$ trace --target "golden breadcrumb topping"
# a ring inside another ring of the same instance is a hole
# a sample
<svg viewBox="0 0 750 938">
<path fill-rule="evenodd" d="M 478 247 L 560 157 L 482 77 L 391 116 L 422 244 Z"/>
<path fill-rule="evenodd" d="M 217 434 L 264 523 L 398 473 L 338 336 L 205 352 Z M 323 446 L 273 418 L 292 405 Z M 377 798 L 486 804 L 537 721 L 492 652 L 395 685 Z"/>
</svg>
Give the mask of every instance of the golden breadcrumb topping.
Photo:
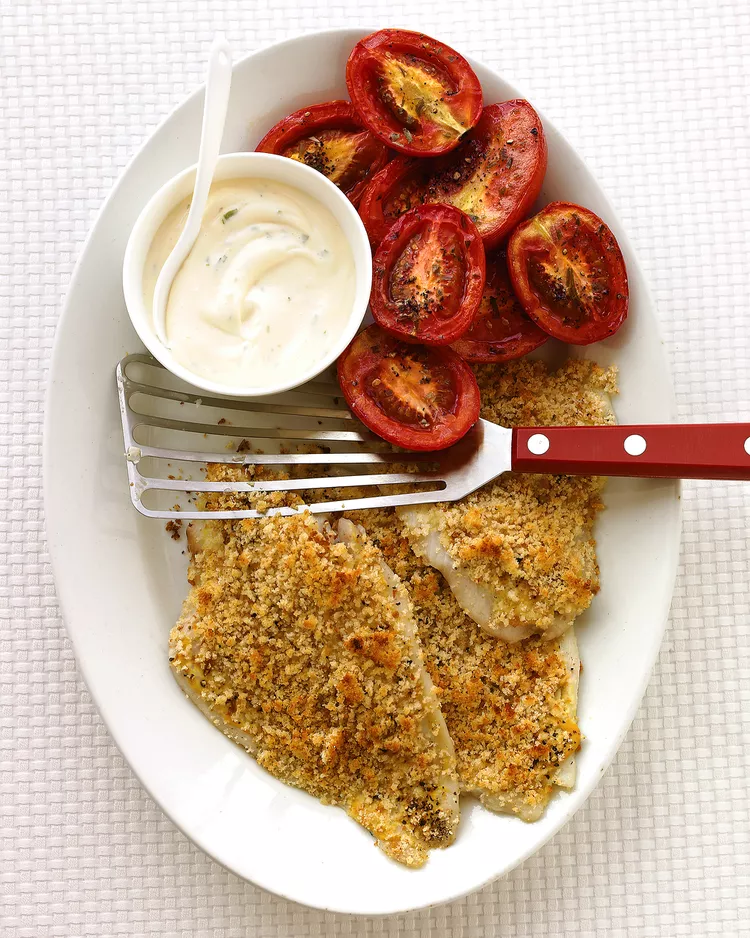
<svg viewBox="0 0 750 938">
<path fill-rule="evenodd" d="M 589 606 L 600 585 L 592 530 L 595 517 L 602 506 L 600 478 L 529 475 L 507 475 L 456 503 L 429 506 L 401 513 L 407 519 L 406 530 L 416 550 L 421 554 L 420 542 L 436 530 L 453 564 L 454 569 L 491 594 L 492 602 L 488 621 L 482 624 L 490 633 L 506 629 L 525 629 L 540 634 L 553 629 L 558 633 L 561 622 L 569 623 Z"/>
<path fill-rule="evenodd" d="M 451 560 L 454 569 L 493 595 L 489 620 L 481 624 L 493 634 L 506 629 L 557 634 L 589 605 L 599 586 L 599 572 L 596 562 L 593 523 L 601 507 L 602 478 L 507 473 L 459 502 L 407 509 L 402 514 L 413 547 L 424 556 L 426 537 L 439 531 L 439 543 Z M 544 362 L 522 360 L 501 365 L 480 365 L 475 368 L 482 396 L 482 417 L 505 426 L 615 423 L 608 395 L 616 390 L 616 372 L 582 360 L 569 360 L 557 371 L 551 373 Z"/>
<path fill-rule="evenodd" d="M 557 641 L 543 642 L 536 638 L 510 644 L 486 634 L 461 610 L 442 576 L 413 553 L 393 509 L 355 512 L 348 516 L 364 525 L 392 569 L 409 588 L 427 665 L 440 697 L 441 706 L 455 748 L 461 788 L 478 794 L 495 809 L 511 811 L 528 820 L 537 819 L 555 789 L 554 778 L 561 764 L 580 747 L 580 735 L 575 718 L 575 696 L 568 693 L 572 678 Z"/>
<path fill-rule="evenodd" d="M 339 805 L 374 834 L 385 853 L 409 866 L 422 865 L 428 848 L 452 842 L 458 817 L 452 792 L 455 762 L 439 711 L 438 702 L 426 676 L 407 601 L 390 581 L 379 551 L 362 536 L 343 544 L 306 514 L 294 517 L 205 523 L 199 533 L 190 530 L 194 556 L 189 576 L 192 588 L 170 639 L 170 659 L 180 683 L 218 725 L 249 749 L 266 771 L 328 803 Z"/>
<path fill-rule="evenodd" d="M 394 510 L 347 513 L 366 528 L 373 541 L 338 545 L 306 515 L 239 522 L 208 522 L 198 542 L 193 533 L 192 589 L 171 639 L 170 653 L 179 681 L 221 729 L 246 746 L 272 774 L 346 810 L 377 837 L 382 848 L 394 858 L 414 866 L 424 862 L 427 847 L 451 843 L 457 818 L 447 782 L 455 768 L 450 748 L 440 744 L 433 696 L 419 677 L 423 659 L 433 680 L 455 748 L 460 788 L 477 793 L 494 810 L 509 810 L 530 821 L 539 816 L 553 792 L 558 768 L 579 749 L 574 676 L 560 642 L 532 638 L 511 645 L 486 634 L 459 607 L 443 576 L 414 554 Z M 601 480 L 508 475 L 458 505 L 438 507 L 443 542 L 455 561 L 513 605 L 534 622 L 551 621 L 561 610 L 575 614 L 587 606 L 599 585 L 591 527 L 600 505 Z M 475 367 L 482 394 L 482 416 L 507 426 L 614 422 L 607 396 L 616 390 L 616 373 L 586 361 L 569 361 L 554 374 L 541 362 L 524 361 Z M 380 563 L 383 556 L 408 589 L 424 658 L 409 633 L 410 615 L 394 602 L 394 589 Z M 208 467 L 210 480 L 282 478 L 280 470 L 226 465 Z M 251 496 L 255 508 L 301 503 L 296 494 L 269 493 Z M 248 507 L 248 496 L 211 495 L 210 508 Z M 293 475 L 324 474 L 321 467 L 298 467 Z"/>
<path fill-rule="evenodd" d="M 475 365 L 474 369 L 481 392 L 481 417 L 507 427 L 534 426 L 604 425 L 616 423 L 608 396 L 617 393 L 617 371 L 615 367 L 605 369 L 590 360 L 569 359 L 556 370 L 551 370 L 543 361 L 523 359 L 498 365 Z"/>
</svg>

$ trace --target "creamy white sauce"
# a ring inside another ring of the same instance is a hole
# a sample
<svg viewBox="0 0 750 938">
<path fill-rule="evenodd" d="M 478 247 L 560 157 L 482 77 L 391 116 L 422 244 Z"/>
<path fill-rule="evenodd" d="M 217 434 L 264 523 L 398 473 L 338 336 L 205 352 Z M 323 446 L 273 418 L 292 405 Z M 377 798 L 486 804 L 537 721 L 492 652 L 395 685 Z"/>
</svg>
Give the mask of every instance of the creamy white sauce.
<svg viewBox="0 0 750 938">
<path fill-rule="evenodd" d="M 196 375 L 235 387 L 254 387 L 294 380 L 323 360 L 340 338 L 348 322 L 355 291 L 354 257 L 343 231 L 331 212 L 308 194 L 290 186 L 272 181 L 241 178 L 213 184 L 197 241 L 174 280 L 168 300 L 166 322 L 168 344 L 176 360 Z M 151 314 L 156 280 L 185 223 L 190 202 L 188 197 L 169 214 L 155 235 L 146 258 L 143 287 L 146 306 Z"/>
</svg>

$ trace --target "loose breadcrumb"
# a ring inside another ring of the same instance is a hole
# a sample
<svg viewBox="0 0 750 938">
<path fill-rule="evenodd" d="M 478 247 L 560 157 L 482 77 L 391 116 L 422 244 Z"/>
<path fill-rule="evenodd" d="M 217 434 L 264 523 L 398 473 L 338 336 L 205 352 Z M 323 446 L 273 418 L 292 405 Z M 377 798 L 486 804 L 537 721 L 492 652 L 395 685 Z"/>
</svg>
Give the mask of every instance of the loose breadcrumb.
<svg viewBox="0 0 750 938">
<path fill-rule="evenodd" d="M 604 368 L 589 360 L 569 359 L 556 370 L 551 370 L 544 361 L 523 359 L 499 365 L 475 365 L 474 369 L 481 392 L 481 417 L 504 426 L 604 425 L 615 423 L 609 396 L 617 393 L 617 371 L 615 367 Z"/>
</svg>

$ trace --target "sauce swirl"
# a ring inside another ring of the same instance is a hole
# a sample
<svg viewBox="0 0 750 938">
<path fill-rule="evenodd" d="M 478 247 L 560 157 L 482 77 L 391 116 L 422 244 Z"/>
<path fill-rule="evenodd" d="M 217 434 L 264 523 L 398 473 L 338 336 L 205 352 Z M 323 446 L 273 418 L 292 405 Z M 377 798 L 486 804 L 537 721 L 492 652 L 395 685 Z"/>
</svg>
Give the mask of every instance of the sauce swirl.
<svg viewBox="0 0 750 938">
<path fill-rule="evenodd" d="M 198 238 L 172 285 L 166 311 L 167 338 L 174 358 L 196 375 L 232 386 L 249 387 L 277 384 L 308 372 L 330 352 L 347 325 L 355 292 L 355 268 L 352 250 L 332 213 L 310 195 L 290 186 L 270 180 L 243 178 L 213 184 Z M 143 287 L 147 309 L 151 310 L 156 280 L 184 225 L 191 200 L 187 198 L 169 214 L 156 233 L 146 258 Z"/>
</svg>

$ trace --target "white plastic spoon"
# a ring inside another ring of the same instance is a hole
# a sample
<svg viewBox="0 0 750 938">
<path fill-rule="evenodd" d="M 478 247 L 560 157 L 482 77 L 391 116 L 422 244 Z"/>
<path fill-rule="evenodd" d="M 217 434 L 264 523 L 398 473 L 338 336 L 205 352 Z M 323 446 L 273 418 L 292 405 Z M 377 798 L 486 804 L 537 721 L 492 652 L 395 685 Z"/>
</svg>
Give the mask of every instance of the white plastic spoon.
<svg viewBox="0 0 750 938">
<path fill-rule="evenodd" d="M 156 283 L 153 301 L 153 315 L 156 333 L 162 344 L 169 348 L 166 325 L 167 302 L 173 281 L 197 239 L 221 145 L 231 84 L 232 62 L 229 44 L 223 36 L 217 36 L 212 44 L 208 65 L 202 126 L 197 169 L 192 200 L 185 226 L 175 246 L 163 266 Z"/>
</svg>

